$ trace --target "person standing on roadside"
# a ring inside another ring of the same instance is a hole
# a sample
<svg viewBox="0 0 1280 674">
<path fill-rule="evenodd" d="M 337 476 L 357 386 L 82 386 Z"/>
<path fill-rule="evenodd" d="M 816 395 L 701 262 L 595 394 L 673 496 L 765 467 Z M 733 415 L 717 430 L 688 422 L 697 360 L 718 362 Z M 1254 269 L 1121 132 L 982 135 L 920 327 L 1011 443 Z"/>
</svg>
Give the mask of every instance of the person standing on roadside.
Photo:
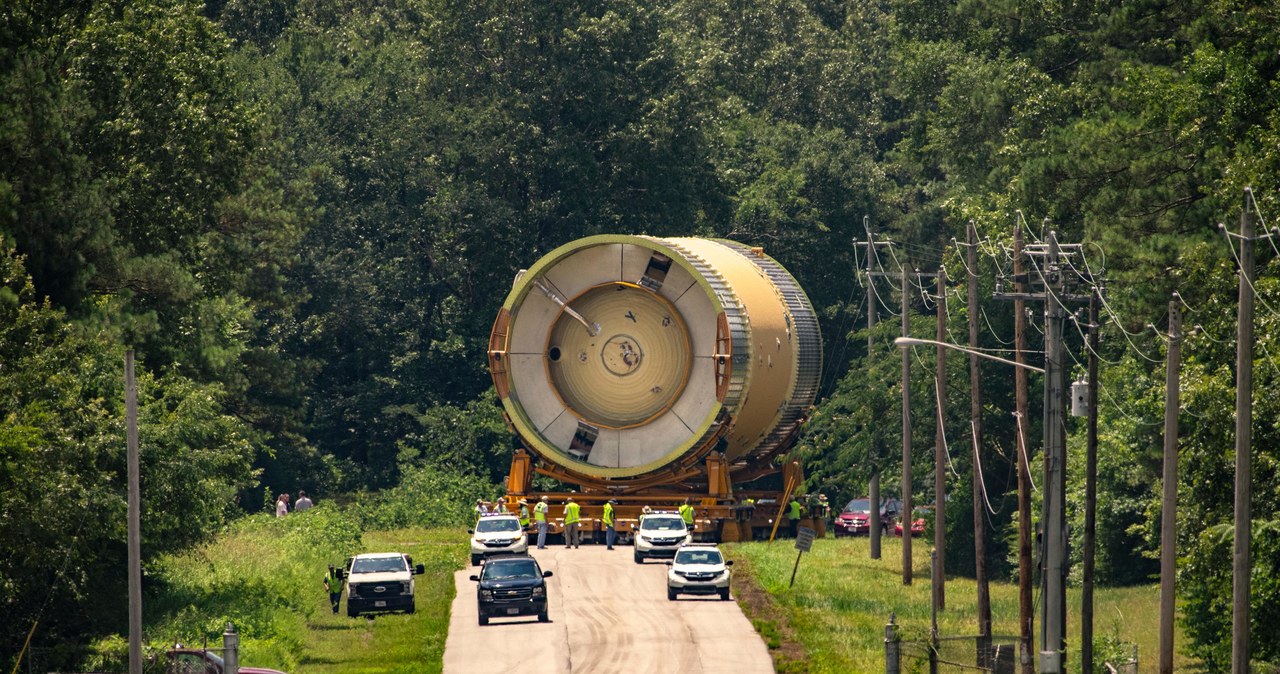
<svg viewBox="0 0 1280 674">
<path fill-rule="evenodd" d="M 283 493 L 278 496 L 276 503 L 276 517 L 278 518 L 283 517 L 288 514 L 289 493 Z"/>
<path fill-rule="evenodd" d="M 801 506 L 797 497 L 793 496 L 790 502 L 788 510 L 788 517 L 792 539 L 798 536 L 799 523 L 802 516 Z"/>
<path fill-rule="evenodd" d="M 679 507 L 678 511 L 685 523 L 686 527 L 691 534 L 694 527 L 694 508 L 691 503 L 691 499 L 686 499 Z"/>
<path fill-rule="evenodd" d="M 548 496 L 543 495 L 534 509 L 534 517 L 538 531 L 537 544 L 537 549 L 545 549 L 545 544 L 547 529 Z"/>
<path fill-rule="evenodd" d="M 330 563 L 328 566 L 328 571 L 323 582 L 325 589 L 328 592 L 333 614 L 339 613 L 339 606 L 341 598 L 343 578 L 341 573 L 336 570 L 334 564 Z"/>
<path fill-rule="evenodd" d="M 616 499 L 610 499 L 605 504 L 603 508 L 602 522 L 606 528 L 606 538 L 607 550 L 613 550 L 616 537 L 615 522 L 615 512 L 614 507 L 617 503 Z"/>
<path fill-rule="evenodd" d="M 313 506 L 313 501 L 307 497 L 305 490 L 298 490 L 299 497 L 295 504 L 294 509 L 295 512 L 302 512 L 309 509 Z"/>
<path fill-rule="evenodd" d="M 527 530 L 530 520 L 530 512 L 528 502 L 525 498 L 520 498 L 518 502 L 519 506 L 519 512 L 518 517 L 522 530 Z"/>
<path fill-rule="evenodd" d="M 580 520 L 580 506 L 574 501 L 572 497 L 568 497 L 566 503 L 564 516 L 566 548 L 572 547 L 577 549 L 580 544 L 581 536 L 579 528 Z"/>
</svg>

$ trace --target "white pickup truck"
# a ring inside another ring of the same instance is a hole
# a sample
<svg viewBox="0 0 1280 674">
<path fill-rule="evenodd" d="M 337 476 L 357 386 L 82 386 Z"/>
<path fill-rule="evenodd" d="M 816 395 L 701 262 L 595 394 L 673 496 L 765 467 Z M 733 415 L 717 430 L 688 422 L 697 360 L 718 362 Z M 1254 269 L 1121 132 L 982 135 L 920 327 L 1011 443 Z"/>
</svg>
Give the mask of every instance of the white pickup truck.
<svg viewBox="0 0 1280 674">
<path fill-rule="evenodd" d="M 415 609 L 414 596 L 414 576 L 425 572 L 423 564 L 413 565 L 410 556 L 392 551 L 391 553 L 367 553 L 358 555 L 347 561 L 345 572 L 346 579 L 347 615 L 352 618 L 367 613 L 398 612 L 413 613 Z"/>
</svg>

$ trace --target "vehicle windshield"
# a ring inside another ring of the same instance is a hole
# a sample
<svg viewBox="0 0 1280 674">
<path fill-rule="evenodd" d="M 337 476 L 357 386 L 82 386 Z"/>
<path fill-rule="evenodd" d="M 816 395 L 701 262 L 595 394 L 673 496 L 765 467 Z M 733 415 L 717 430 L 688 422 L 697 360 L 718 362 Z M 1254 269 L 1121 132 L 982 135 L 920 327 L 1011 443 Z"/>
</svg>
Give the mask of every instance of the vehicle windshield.
<svg viewBox="0 0 1280 674">
<path fill-rule="evenodd" d="M 520 532 L 519 520 L 511 518 L 502 517 L 500 518 L 482 518 L 477 525 L 475 531 L 479 533 L 510 532 Z"/>
<path fill-rule="evenodd" d="M 482 574 L 483 580 L 513 580 L 537 578 L 541 576 L 537 563 L 531 559 L 519 559 L 515 560 L 491 561 L 484 565 Z"/>
<path fill-rule="evenodd" d="M 401 556 L 389 557 L 361 558 L 354 559 L 351 571 L 352 574 L 367 573 L 398 572 L 407 570 L 405 560 Z"/>
<path fill-rule="evenodd" d="M 699 564 L 714 565 L 721 564 L 723 560 L 720 552 L 715 550 L 682 550 L 677 553 L 675 560 L 675 564 Z"/>
<path fill-rule="evenodd" d="M 844 512 L 870 512 L 869 499 L 853 499 L 843 509 Z"/>
<path fill-rule="evenodd" d="M 641 523 L 641 529 L 649 531 L 684 531 L 685 527 L 683 519 L 676 517 L 646 517 Z"/>
</svg>

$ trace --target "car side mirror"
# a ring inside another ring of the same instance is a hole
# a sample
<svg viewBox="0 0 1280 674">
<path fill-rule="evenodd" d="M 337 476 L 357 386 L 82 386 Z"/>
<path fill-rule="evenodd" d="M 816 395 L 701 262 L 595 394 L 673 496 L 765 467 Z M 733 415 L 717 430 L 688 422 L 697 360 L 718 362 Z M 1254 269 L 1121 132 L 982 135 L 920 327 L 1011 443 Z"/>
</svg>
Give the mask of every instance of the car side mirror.
<svg viewBox="0 0 1280 674">
<path fill-rule="evenodd" d="M 470 581 L 474 581 L 478 582 L 481 578 L 477 575 L 473 575 L 469 576 Z"/>
<path fill-rule="evenodd" d="M 469 528 L 467 531 L 468 534 L 473 534 L 475 533 L 474 530 Z"/>
<path fill-rule="evenodd" d="M 417 564 L 414 568 L 414 574 L 421 575 L 425 573 L 425 568 L 424 564 Z"/>
<path fill-rule="evenodd" d="M 669 566 L 673 566 L 673 561 L 667 561 L 666 560 L 665 565 Z"/>
<path fill-rule="evenodd" d="M 542 577 L 545 578 L 551 577 L 553 576 L 553 572 L 549 570 L 545 570 L 544 572 L 543 570 Z"/>
<path fill-rule="evenodd" d="M 725 562 L 725 566 L 731 566 L 735 563 L 731 560 L 729 560 Z"/>
<path fill-rule="evenodd" d="M 346 575 L 345 571 L 342 569 L 335 569 L 335 577 L 341 581 Z"/>
</svg>

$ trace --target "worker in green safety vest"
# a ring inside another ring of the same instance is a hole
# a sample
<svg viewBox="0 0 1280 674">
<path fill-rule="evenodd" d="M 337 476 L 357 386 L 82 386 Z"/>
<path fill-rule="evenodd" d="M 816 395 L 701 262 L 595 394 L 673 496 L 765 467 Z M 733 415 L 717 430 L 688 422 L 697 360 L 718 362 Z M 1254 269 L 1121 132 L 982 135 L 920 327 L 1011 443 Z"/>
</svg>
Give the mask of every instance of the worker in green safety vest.
<svg viewBox="0 0 1280 674">
<path fill-rule="evenodd" d="M 568 496 L 564 514 L 565 536 L 566 548 L 572 547 L 577 548 L 580 544 L 581 538 L 580 527 L 580 507 L 572 498 Z"/>
<path fill-rule="evenodd" d="M 610 499 L 603 507 L 602 521 L 606 528 L 606 538 L 607 550 L 613 550 L 614 543 L 616 538 L 615 521 L 615 514 L 614 507 L 617 503 L 616 499 Z"/>
<path fill-rule="evenodd" d="M 690 499 L 686 499 L 684 503 L 679 508 L 679 513 L 683 519 L 688 530 L 692 532 L 694 528 L 694 509 L 691 503 Z"/>
<path fill-rule="evenodd" d="M 323 581 L 324 586 L 329 596 L 333 614 L 339 613 L 339 606 L 341 598 L 342 590 L 343 577 L 341 572 L 335 569 L 335 567 L 332 563 L 328 565 L 328 571 Z"/>
<path fill-rule="evenodd" d="M 801 506 L 797 497 L 793 496 L 789 505 L 788 514 L 792 537 L 795 538 L 798 534 L 799 523 L 802 516 L 801 511 Z"/>
<path fill-rule="evenodd" d="M 545 549 L 545 543 L 547 531 L 548 496 L 543 495 L 538 503 L 534 508 L 534 517 L 538 531 L 537 544 L 537 549 Z"/>
<path fill-rule="evenodd" d="M 520 506 L 519 513 L 519 520 L 522 530 L 527 529 L 530 521 L 530 512 L 527 500 L 521 497 L 518 502 Z"/>
</svg>

